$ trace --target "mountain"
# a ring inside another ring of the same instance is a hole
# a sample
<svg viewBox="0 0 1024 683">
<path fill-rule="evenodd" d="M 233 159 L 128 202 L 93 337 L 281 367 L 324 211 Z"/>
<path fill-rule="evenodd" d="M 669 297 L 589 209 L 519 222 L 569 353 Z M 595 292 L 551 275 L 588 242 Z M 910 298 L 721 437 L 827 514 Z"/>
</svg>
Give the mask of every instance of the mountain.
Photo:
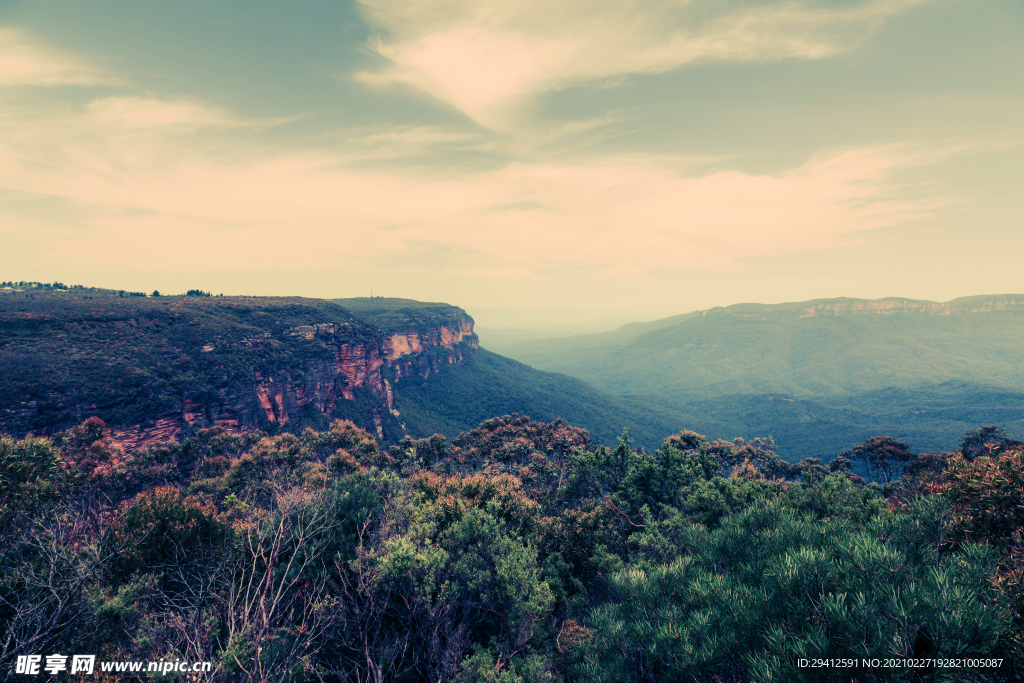
<svg viewBox="0 0 1024 683">
<path fill-rule="evenodd" d="M 62 290 L 33 288 L 0 292 L 0 430 L 17 435 L 28 432 L 51 433 L 94 415 L 111 424 L 116 439 L 132 447 L 152 441 L 174 439 L 199 428 L 216 425 L 231 429 L 318 425 L 333 417 L 350 418 L 382 439 L 400 436 L 388 379 L 458 361 L 477 346 L 471 321 L 461 309 L 432 310 L 433 322 L 416 321 L 414 333 L 385 334 L 378 326 L 329 301 L 288 297 L 135 296 L 116 291 L 81 288 Z"/>
<path fill-rule="evenodd" d="M 507 350 L 519 354 L 533 347 L 526 342 L 533 342 L 543 348 L 545 353 L 550 354 L 562 350 L 571 354 L 573 350 L 582 346 L 589 348 L 601 348 L 622 345 L 630 342 L 643 333 L 672 326 L 699 313 L 695 312 L 675 316 L 651 322 L 635 322 L 626 324 L 610 332 L 577 334 L 561 334 L 554 330 L 550 330 L 550 338 L 545 337 L 542 330 L 527 328 L 509 328 L 478 329 L 482 339 L 488 349 L 504 355 Z"/>
<path fill-rule="evenodd" d="M 777 392 L 809 396 L 956 381 L 977 382 L 1024 389 L 1024 344 L 1019 343 L 1024 327 L 1024 294 L 998 297 L 975 297 L 939 304 L 901 299 L 866 300 L 838 299 L 774 305 L 742 304 L 639 325 L 628 325 L 608 333 L 522 343 L 506 350 L 506 354 L 540 369 L 568 373 L 607 391 L 703 392 L 717 394 Z"/>
<path fill-rule="evenodd" d="M 719 436 L 773 434 L 789 457 L 812 455 L 827 457 L 869 436 L 884 433 L 905 438 L 919 450 L 954 447 L 962 434 L 984 422 L 998 422 L 1009 428 L 1024 429 L 1024 295 L 966 297 L 943 303 L 895 298 L 874 301 L 842 298 L 773 305 L 743 304 L 701 311 L 650 323 L 628 325 L 608 333 L 522 343 L 504 348 L 505 354 L 539 369 L 569 374 L 614 395 L 657 395 L 662 405 L 688 427 Z"/>
<path fill-rule="evenodd" d="M 460 307 L 380 297 L 331 301 L 290 297 L 150 296 L 111 290 L 36 286 L 0 289 L 0 432 L 21 436 L 30 432 L 49 435 L 95 415 L 107 422 L 115 439 L 130 449 L 155 441 L 176 440 L 203 427 L 287 429 L 325 426 L 331 418 L 350 419 L 385 443 L 393 443 L 407 434 L 418 437 L 440 431 L 450 437 L 496 415 L 516 412 L 547 421 L 563 417 L 612 443 L 622 427 L 631 427 L 646 446 L 655 446 L 676 428 L 670 417 L 644 406 L 643 400 L 612 398 L 575 379 L 539 371 L 480 350 L 471 319 Z"/>
<path fill-rule="evenodd" d="M 423 329 L 432 334 L 439 329 L 442 345 L 434 345 L 435 354 L 443 348 L 443 337 L 461 323 L 463 335 L 472 333 L 473 321 L 461 310 L 444 303 L 428 303 L 405 299 L 374 297 L 331 300 L 378 327 L 388 336 L 394 374 L 385 373 L 393 393 L 394 413 L 405 431 L 414 435 L 443 434 L 450 437 L 477 427 L 484 420 L 504 414 L 521 413 L 543 422 L 561 418 L 574 425 L 586 428 L 598 443 L 612 444 L 625 428 L 638 445 L 654 449 L 669 435 L 679 430 L 675 413 L 662 407 L 659 401 L 640 396 L 621 398 L 606 394 L 573 377 L 538 370 L 481 348 L 435 367 L 424 365 L 422 353 L 416 371 L 404 371 L 394 363 L 407 349 L 417 353 Z"/>
<path fill-rule="evenodd" d="M 39 287 L 0 290 L 0 432 L 50 434 L 95 415 L 109 424 L 116 439 L 129 448 L 156 441 L 178 439 L 206 426 L 295 430 L 341 418 L 352 420 L 386 444 L 439 432 L 451 437 L 497 415 L 519 413 L 545 422 L 560 418 L 589 430 L 598 442 L 610 444 L 627 427 L 638 445 L 653 449 L 668 435 L 689 427 L 714 439 L 774 435 L 785 458 L 829 457 L 871 436 L 886 434 L 905 440 L 917 451 L 953 449 L 964 433 L 983 424 L 998 423 L 1015 435 L 1024 431 L 1024 296 L 979 297 L 940 304 L 900 299 L 873 301 L 840 299 L 768 306 L 745 304 L 623 326 L 614 332 L 518 345 L 514 361 L 481 348 L 472 317 L 454 305 L 377 297 L 327 300 L 278 297 L 143 296 L 98 289 Z"/>
</svg>

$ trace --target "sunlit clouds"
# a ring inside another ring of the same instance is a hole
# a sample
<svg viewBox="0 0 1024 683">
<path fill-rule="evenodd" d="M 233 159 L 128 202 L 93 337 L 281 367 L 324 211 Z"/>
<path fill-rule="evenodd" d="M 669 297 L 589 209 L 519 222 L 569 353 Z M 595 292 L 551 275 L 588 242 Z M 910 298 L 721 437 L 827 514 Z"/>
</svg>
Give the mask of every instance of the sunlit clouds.
<svg viewBox="0 0 1024 683">
<path fill-rule="evenodd" d="M 160 268 L 203 265 L 224 268 L 330 266 L 355 259 L 407 254 L 429 244 L 476 253 L 480 278 L 512 269 L 522 274 L 553 266 L 611 273 L 635 273 L 657 268 L 735 270 L 742 258 L 825 249 L 845 244 L 855 232 L 928 216 L 937 207 L 935 198 L 901 190 L 893 173 L 918 162 L 919 152 L 897 146 L 827 151 L 792 169 L 771 175 L 704 169 L 699 161 L 665 155 L 605 155 L 566 160 L 511 161 L 491 169 L 437 174 L 426 168 L 366 168 L 362 162 L 396 146 L 467 144 L 471 138 L 430 129 L 359 131 L 360 144 L 336 151 L 291 151 L 245 143 L 250 133 L 244 120 L 200 103 L 129 97 L 94 98 L 76 111 L 58 111 L 48 120 L 4 110 L 0 124 L 15 134 L 0 144 L 0 184 L 11 193 L 60 199 L 78 214 L 78 232 L 53 224 L 55 259 L 84 254 L 97 263 L 131 261 Z M 8 213 L 5 224 L 15 226 L 19 218 Z"/>
<path fill-rule="evenodd" d="M 552 3 L 546 0 L 443 0 L 438 2 L 359 0 L 371 21 L 387 34 L 371 43 L 374 50 L 389 61 L 387 68 L 359 73 L 362 80 L 376 85 L 397 84 L 409 85 L 453 106 L 483 125 L 501 130 L 518 125 L 517 115 L 525 97 L 544 91 L 597 82 L 626 74 L 658 74 L 689 63 L 713 60 L 743 62 L 825 58 L 860 45 L 886 20 L 926 0 L 876 0 L 872 2 L 813 5 L 805 2 L 753 3 L 654 0 L 641 2 L 573 0 Z"/>
<path fill-rule="evenodd" d="M 19 28 L 0 26 L 0 86 L 34 85 L 50 87 L 64 85 L 117 85 L 120 81 L 104 74 L 86 59 L 43 44 Z"/>
<path fill-rule="evenodd" d="M 1019 127 L 1024 91 L 1013 67 L 1024 41 L 1011 41 L 1014 6 L 998 0 L 1002 21 L 961 0 L 691 0 L 636 2 L 405 0 L 313 8 L 319 19 L 259 7 L 243 17 L 222 6 L 199 9 L 194 21 L 139 5 L 125 13 L 106 0 L 77 4 L 75 19 L 62 23 L 35 4 L 18 0 L 0 28 L 0 263 L 6 280 L 58 280 L 127 288 L 332 296 L 384 291 L 390 295 L 496 308 L 633 306 L 637 301 L 666 315 L 739 301 L 781 301 L 833 296 L 905 296 L 938 300 L 1024 288 L 1010 269 L 985 267 L 987 254 L 1024 249 L 1019 190 L 1024 152 Z"/>
</svg>

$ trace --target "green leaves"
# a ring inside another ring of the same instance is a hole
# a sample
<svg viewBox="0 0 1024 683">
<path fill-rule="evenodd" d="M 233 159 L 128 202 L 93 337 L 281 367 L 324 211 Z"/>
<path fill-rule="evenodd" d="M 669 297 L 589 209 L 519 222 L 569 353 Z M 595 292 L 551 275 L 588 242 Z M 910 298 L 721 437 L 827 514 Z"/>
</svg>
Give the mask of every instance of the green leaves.
<svg viewBox="0 0 1024 683">
<path fill-rule="evenodd" d="M 1020 540 L 1020 454 L 1013 449 L 969 462 L 959 455 L 906 491 L 934 489 L 933 495 L 887 501 L 878 486 L 817 465 L 799 482 L 765 478 L 748 443 L 709 443 L 698 434 L 682 432 L 653 454 L 633 450 L 625 437 L 616 449 L 585 449 L 572 428 L 503 417 L 450 446 L 442 437 L 404 442 L 384 456 L 370 437 L 350 423 L 336 422 L 329 431 L 259 437 L 207 430 L 177 446 L 126 453 L 112 446 L 96 420 L 62 436 L 63 451 L 44 439 L 0 440 L 0 477 L 13 495 L 2 498 L 10 545 L 0 556 L 0 615 L 25 642 L 57 643 L 60 638 L 123 658 L 184 656 L 218 662 L 217 680 L 366 680 L 534 683 L 605 681 L 844 681 L 867 678 L 864 659 L 992 656 L 1019 632 Z M 114 480 L 142 486 L 175 477 L 173 486 L 146 489 L 117 506 L 102 495 Z M 872 681 L 913 681 L 919 670 L 871 667 Z M 821 670 L 797 663 L 812 657 L 857 661 L 852 668 Z M 72 486 L 65 473 L 69 454 L 92 475 Z M 759 444 L 758 463 L 770 463 L 770 444 Z"/>
<path fill-rule="evenodd" d="M 609 603 L 592 611 L 586 622 L 594 637 L 583 646 L 572 671 L 582 680 L 677 680 L 689 675 L 701 679 L 744 672 L 755 680 L 834 680 L 797 665 L 798 658 L 877 658 L 914 656 L 915 638 L 927 624 L 933 657 L 982 656 L 992 651 L 1009 625 L 1009 614 L 998 602 L 991 580 L 999 559 L 989 547 L 968 546 L 929 565 L 908 562 L 908 556 L 921 556 L 920 546 L 934 547 L 934 503 L 922 504 L 911 513 L 885 512 L 866 529 L 858 531 L 835 519 L 797 514 L 782 498 L 755 501 L 749 508 L 724 519 L 716 530 L 679 520 L 678 516 L 652 524 L 634 536 L 640 559 L 610 580 L 616 597 Z M 675 559 L 664 563 L 673 540 L 680 542 Z M 910 680 L 910 670 L 890 672 L 893 680 Z"/>
<path fill-rule="evenodd" d="M 57 501 L 69 483 L 64 471 L 62 453 L 47 439 L 32 437 L 17 441 L 5 436 L 0 436 L 0 540 L 6 539 L 9 535 L 14 533 L 32 517 L 38 517 L 44 508 Z"/>
</svg>

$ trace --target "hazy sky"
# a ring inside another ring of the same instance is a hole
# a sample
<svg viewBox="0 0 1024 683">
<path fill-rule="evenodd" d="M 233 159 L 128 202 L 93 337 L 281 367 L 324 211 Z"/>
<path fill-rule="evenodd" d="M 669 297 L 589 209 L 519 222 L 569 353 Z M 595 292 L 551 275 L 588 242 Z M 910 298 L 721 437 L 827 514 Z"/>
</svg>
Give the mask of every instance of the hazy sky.
<svg viewBox="0 0 1024 683">
<path fill-rule="evenodd" d="M 568 318 L 633 308 L 637 320 L 744 301 L 773 302 L 837 296 L 948 299 L 965 295 L 1024 291 L 1024 4 L 1018 0 L 639 1 L 617 0 L 371 0 L 290 4 L 258 1 L 0 0 L 0 279 L 51 281 L 130 289 L 335 297 L 378 294 L 447 302 L 482 311 L 552 307 Z"/>
</svg>

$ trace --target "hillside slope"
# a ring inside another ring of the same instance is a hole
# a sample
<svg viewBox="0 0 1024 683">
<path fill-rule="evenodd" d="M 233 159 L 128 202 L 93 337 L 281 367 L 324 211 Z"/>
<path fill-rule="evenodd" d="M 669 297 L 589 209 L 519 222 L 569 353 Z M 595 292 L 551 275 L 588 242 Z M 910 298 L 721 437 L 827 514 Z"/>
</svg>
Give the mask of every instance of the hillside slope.
<svg viewBox="0 0 1024 683">
<path fill-rule="evenodd" d="M 349 418 L 386 441 L 403 435 L 393 414 L 391 383 L 401 377 L 433 373 L 440 365 L 458 362 L 477 347 L 470 318 L 459 307 L 431 308 L 431 320 L 406 321 L 403 329 L 386 332 L 331 301 L 290 297 L 129 296 L 117 291 L 79 288 L 68 291 L 32 289 L 0 292 L 0 430 L 17 435 L 29 432 L 50 433 L 95 415 L 112 426 L 118 440 L 129 446 L 176 438 L 195 429 L 215 425 L 233 429 L 323 424 L 330 418 Z"/>
<path fill-rule="evenodd" d="M 435 376 L 414 378 L 395 384 L 395 408 L 401 413 L 399 418 L 412 434 L 426 435 L 436 433 L 452 436 L 475 427 L 490 417 L 514 413 L 529 415 L 534 420 L 549 422 L 559 417 L 571 424 L 587 429 L 596 442 L 613 445 L 625 427 L 636 444 L 649 449 L 655 448 L 668 436 L 684 427 L 677 412 L 664 406 L 656 399 L 639 396 L 619 398 L 600 391 L 573 377 L 540 371 L 482 348 L 463 363 L 444 367 Z"/>
</svg>

